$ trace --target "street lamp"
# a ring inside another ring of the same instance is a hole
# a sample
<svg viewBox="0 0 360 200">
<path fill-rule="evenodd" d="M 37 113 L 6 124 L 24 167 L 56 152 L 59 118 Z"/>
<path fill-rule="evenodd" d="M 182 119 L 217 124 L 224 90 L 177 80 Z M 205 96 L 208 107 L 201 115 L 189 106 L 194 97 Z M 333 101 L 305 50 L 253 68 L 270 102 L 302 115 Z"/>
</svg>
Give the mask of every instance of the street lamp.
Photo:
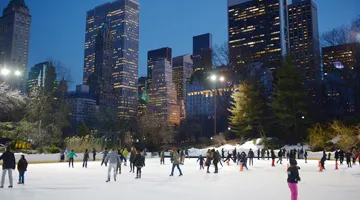
<svg viewBox="0 0 360 200">
<path fill-rule="evenodd" d="M 302 116 L 302 119 L 305 119 L 305 116 Z"/>
<path fill-rule="evenodd" d="M 228 127 L 229 132 L 231 129 L 231 127 Z"/>
<path fill-rule="evenodd" d="M 214 82 L 215 86 L 215 90 L 213 90 L 214 106 L 214 135 L 218 134 L 217 133 L 217 124 L 216 126 L 217 119 L 216 114 L 217 116 L 217 106 L 216 99 L 217 87 L 217 83 L 220 82 L 224 82 L 225 80 L 226 79 L 222 76 L 218 77 L 218 76 L 214 74 L 210 76 L 210 80 L 213 82 Z"/>
<path fill-rule="evenodd" d="M 6 76 L 10 74 L 10 70 L 6 69 L 8 68 L 3 68 L 2 70 L 1 68 L 1 73 L 0 71 L 1 75 Z"/>
<path fill-rule="evenodd" d="M 22 73 L 18 70 L 16 70 L 14 74 L 16 75 L 14 76 L 20 76 L 21 74 Z"/>
</svg>

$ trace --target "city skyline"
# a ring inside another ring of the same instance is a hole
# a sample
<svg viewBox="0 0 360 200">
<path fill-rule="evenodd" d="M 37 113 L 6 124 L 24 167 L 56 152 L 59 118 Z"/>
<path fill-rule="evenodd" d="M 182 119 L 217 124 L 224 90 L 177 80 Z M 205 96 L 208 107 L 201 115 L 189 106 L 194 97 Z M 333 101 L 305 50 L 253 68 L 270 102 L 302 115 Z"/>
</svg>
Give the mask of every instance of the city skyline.
<svg viewBox="0 0 360 200">
<path fill-rule="evenodd" d="M 202 0 L 190 3 L 190 1 L 174 1 L 167 3 L 163 0 L 156 0 L 155 4 L 148 1 L 140 0 L 140 39 L 139 76 L 146 74 L 147 51 L 167 46 L 172 48 L 174 57 L 180 55 L 187 54 L 192 52 L 192 37 L 201 34 L 209 32 L 213 34 L 213 44 L 223 44 L 227 39 L 227 1 L 222 1 L 212 0 L 208 1 Z M 36 63 L 42 62 L 48 58 L 52 58 L 61 62 L 71 70 L 74 81 L 70 86 L 72 90 L 82 82 L 84 38 L 85 23 L 87 11 L 103 3 L 109 2 L 109 0 L 90 0 L 85 3 L 67 0 L 60 2 L 40 2 L 32 0 L 27 0 L 26 3 L 29 7 L 32 18 L 32 25 L 31 30 L 28 69 Z M 320 34 L 333 28 L 349 22 L 359 14 L 355 9 L 359 2 L 355 0 L 349 0 L 340 2 L 333 0 L 314 0 L 318 8 Z M 200 13 L 198 18 L 190 20 L 191 16 L 177 15 L 178 9 L 188 7 L 188 12 L 195 12 Z M 157 26 L 156 31 L 153 31 L 153 25 L 151 21 L 157 21 L 162 20 L 166 26 Z M 9 1 L 4 1 L 0 3 L 0 8 L 5 8 Z M 69 9 L 69 16 L 62 16 L 64 9 Z M 166 12 L 156 12 L 156 15 L 153 14 L 154 9 Z M 338 9 L 346 9 L 347 12 L 338 12 Z M 50 15 L 53 16 L 51 22 L 48 21 Z M 326 16 L 332 15 L 331 19 Z M 174 23 L 165 23 L 170 21 Z M 179 23 L 184 26 L 178 26 Z M 71 3 L 71 7 L 67 6 Z M 180 22 L 186 22 L 186 24 Z"/>
</svg>

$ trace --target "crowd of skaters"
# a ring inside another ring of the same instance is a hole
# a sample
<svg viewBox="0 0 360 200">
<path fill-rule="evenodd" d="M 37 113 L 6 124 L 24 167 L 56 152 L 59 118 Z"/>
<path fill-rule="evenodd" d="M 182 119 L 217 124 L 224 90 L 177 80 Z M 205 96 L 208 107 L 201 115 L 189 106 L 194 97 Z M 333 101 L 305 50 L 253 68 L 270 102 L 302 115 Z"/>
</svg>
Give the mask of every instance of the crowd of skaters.
<svg viewBox="0 0 360 200">
<path fill-rule="evenodd" d="M 271 166 L 275 168 L 275 161 L 278 157 L 276 164 L 282 164 L 282 160 L 285 156 L 290 165 L 287 170 L 288 176 L 287 180 L 291 195 L 291 199 L 297 199 L 298 194 L 297 183 L 302 180 L 299 175 L 299 168 L 296 159 L 304 159 L 306 164 L 308 154 L 307 150 L 299 149 L 292 149 L 288 151 L 284 149 L 280 149 L 276 155 L 274 149 L 257 149 L 255 153 L 251 148 L 247 153 L 244 151 L 238 153 L 236 147 L 232 152 L 228 151 L 226 158 L 224 149 L 221 150 L 221 155 L 218 150 L 212 149 L 208 149 L 205 156 L 199 155 L 197 162 L 199 162 L 200 170 L 205 169 L 206 165 L 206 173 L 210 173 L 210 166 L 213 165 L 215 169 L 214 174 L 219 173 L 218 164 L 223 166 L 222 162 L 229 164 L 232 161 L 248 170 L 248 166 L 254 166 L 254 158 L 265 160 L 267 158 L 268 160 L 272 159 Z M 102 153 L 102 159 L 101 166 L 105 165 L 108 169 L 106 182 L 110 182 L 111 178 L 111 172 L 113 172 L 113 180 L 116 181 L 117 174 L 121 174 L 121 165 L 127 166 L 127 160 L 130 164 L 130 173 L 135 173 L 136 167 L 136 179 L 141 179 L 142 172 L 141 170 L 145 165 L 146 149 L 137 149 L 133 146 L 129 152 L 126 148 L 117 150 L 113 148 L 109 150 L 105 148 Z M 16 167 L 16 163 L 14 154 L 8 146 L 5 152 L 0 156 L 0 160 L 3 160 L 3 170 L 0 188 L 3 188 L 6 174 L 9 176 L 9 188 L 13 188 L 13 181 L 12 172 Z M 179 165 L 184 165 L 185 158 L 189 157 L 189 151 L 185 149 L 179 150 L 172 148 L 170 155 L 170 159 L 172 166 L 170 176 L 174 176 L 174 171 L 177 167 L 180 176 L 184 176 Z M 337 164 L 338 160 L 342 166 L 345 158 L 348 168 L 355 164 L 358 158 L 360 167 L 360 152 L 356 152 L 355 148 L 347 151 L 336 150 L 334 157 Z M 24 155 L 21 155 L 17 168 L 19 172 L 19 179 L 18 184 L 24 184 L 24 177 L 28 164 Z M 74 150 L 68 150 L 60 153 L 60 162 L 64 161 L 66 156 L 69 163 L 69 167 L 74 167 L 74 158 L 77 156 Z M 319 162 L 323 170 L 325 167 L 325 161 L 330 159 L 331 155 L 329 152 L 328 156 L 323 150 L 323 155 Z M 90 158 L 90 154 L 87 148 L 84 153 L 82 167 L 87 169 L 87 163 Z M 159 152 L 160 164 L 165 164 L 165 150 Z M 96 149 L 94 148 L 92 152 L 93 160 L 96 161 Z"/>
</svg>

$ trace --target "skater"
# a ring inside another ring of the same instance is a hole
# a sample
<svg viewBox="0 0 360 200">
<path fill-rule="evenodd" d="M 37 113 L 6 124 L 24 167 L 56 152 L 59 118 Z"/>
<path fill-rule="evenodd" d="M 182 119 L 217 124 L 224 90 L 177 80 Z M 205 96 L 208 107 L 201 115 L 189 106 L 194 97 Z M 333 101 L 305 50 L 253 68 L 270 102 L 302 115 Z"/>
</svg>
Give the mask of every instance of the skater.
<svg viewBox="0 0 360 200">
<path fill-rule="evenodd" d="M 289 151 L 286 151 L 286 156 L 288 162 L 290 155 Z"/>
<path fill-rule="evenodd" d="M 215 148 L 214 150 L 213 148 L 212 153 L 213 162 L 215 169 L 214 173 L 218 173 L 218 164 L 221 159 L 219 154 L 215 151 Z"/>
<path fill-rule="evenodd" d="M 136 177 L 136 179 L 141 179 L 141 168 L 145 166 L 145 158 L 142 154 L 141 156 L 140 150 L 139 153 L 138 151 L 135 157 L 133 165 L 137 168 Z"/>
<path fill-rule="evenodd" d="M 122 150 L 122 154 L 124 157 L 124 166 L 127 166 L 128 155 L 129 153 L 127 149 L 128 148 L 124 148 L 123 152 Z"/>
<path fill-rule="evenodd" d="M 212 154 L 208 155 L 207 154 L 205 164 L 207 167 L 207 173 L 210 173 L 209 168 L 210 168 L 212 157 L 211 159 L 211 155 Z"/>
<path fill-rule="evenodd" d="M 337 164 L 339 157 L 339 151 L 337 149 L 334 154 L 334 158 L 335 158 Z"/>
<path fill-rule="evenodd" d="M 307 163 L 307 159 L 308 153 L 306 149 L 304 155 L 305 163 Z"/>
<path fill-rule="evenodd" d="M 86 149 L 84 154 L 83 161 L 83 169 L 84 167 L 87 168 L 87 163 L 89 158 L 89 154 L 88 149 Z"/>
<path fill-rule="evenodd" d="M 247 157 L 245 152 L 242 152 L 240 155 L 240 159 L 239 157 L 240 162 L 243 166 L 244 167 L 248 170 L 247 165 Z"/>
<path fill-rule="evenodd" d="M 72 164 L 72 168 L 74 168 L 74 157 L 78 157 L 77 156 L 74 151 L 75 150 L 70 150 L 72 151 L 68 154 L 69 164 L 69 169 Z"/>
<path fill-rule="evenodd" d="M 13 186 L 13 178 L 12 173 L 15 168 L 16 164 L 14 153 L 12 152 L 10 146 L 6 146 L 6 151 L 0 156 L 0 160 L 3 160 L 2 169 L 3 169 L 2 173 L 1 182 L 0 188 L 3 188 L 5 180 L 6 173 L 8 173 L 9 181 L 9 186 L 7 187 L 12 188 Z"/>
<path fill-rule="evenodd" d="M 28 163 L 27 160 L 26 160 L 24 155 L 21 155 L 21 157 L 19 161 L 18 160 L 18 164 L 17 168 L 19 172 L 19 179 L 18 184 L 24 184 L 24 175 L 27 170 Z"/>
<path fill-rule="evenodd" d="M 201 169 L 199 170 L 204 169 L 204 160 L 205 160 L 203 156 L 201 155 L 200 155 L 197 161 L 198 162 L 199 162 L 200 168 Z"/>
<path fill-rule="evenodd" d="M 187 149 L 185 149 L 185 154 L 186 158 L 190 158 L 189 155 L 189 150 Z"/>
<path fill-rule="evenodd" d="M 267 149 L 266 152 L 268 160 L 269 160 L 270 156 L 269 158 L 269 149 Z"/>
<path fill-rule="evenodd" d="M 301 179 L 299 175 L 299 169 L 300 169 L 297 165 L 297 161 L 294 159 L 290 159 L 290 166 L 287 170 L 288 176 L 287 180 L 289 188 L 290 188 L 291 196 L 291 200 L 297 200 L 298 198 L 298 187 L 297 185 L 300 180 L 301 182 Z"/>
<path fill-rule="evenodd" d="M 260 159 L 260 147 L 257 151 L 257 157 L 259 161 Z"/>
<path fill-rule="evenodd" d="M 61 151 L 60 154 L 60 162 L 64 162 L 65 158 L 65 154 L 64 151 Z"/>
<path fill-rule="evenodd" d="M 101 165 L 101 167 L 104 163 L 105 165 L 106 166 L 107 166 L 107 162 L 106 164 L 105 159 L 107 157 L 109 152 L 108 151 L 106 147 L 103 153 L 103 157 Z"/>
<path fill-rule="evenodd" d="M 160 164 L 165 164 L 165 153 L 163 149 L 160 153 Z"/>
<path fill-rule="evenodd" d="M 340 150 L 339 153 L 340 165 L 342 165 L 344 160 L 344 151 L 342 150 Z"/>
<path fill-rule="evenodd" d="M 240 152 L 238 152 L 236 157 L 237 159 L 237 163 L 235 164 L 239 165 L 240 163 L 240 159 L 241 155 Z"/>
<path fill-rule="evenodd" d="M 282 151 L 281 149 L 278 153 L 278 161 L 276 162 L 278 165 L 279 161 L 281 165 L 282 163 L 282 159 L 283 153 L 282 155 Z"/>
<path fill-rule="evenodd" d="M 107 154 L 107 156 L 104 161 L 106 167 L 108 162 L 109 162 L 108 171 L 108 176 L 106 182 L 110 182 L 111 172 L 113 169 L 114 173 L 114 181 L 116 181 L 117 171 L 116 173 L 117 164 L 121 162 L 120 158 L 114 148 L 112 148 L 111 152 Z"/>
<path fill-rule="evenodd" d="M 184 163 L 184 157 L 183 159 L 184 155 L 183 150 L 180 150 L 180 165 L 183 165 Z"/>
<path fill-rule="evenodd" d="M 328 153 L 328 160 L 331 160 L 331 153 Z"/>
<path fill-rule="evenodd" d="M 249 166 L 253 166 L 253 163 L 254 153 L 250 147 L 250 150 L 248 154 L 249 162 Z"/>
<path fill-rule="evenodd" d="M 94 147 L 92 152 L 93 156 L 93 161 L 97 160 L 96 159 L 96 149 Z"/>
<path fill-rule="evenodd" d="M 325 161 L 327 160 L 326 155 L 325 153 L 325 156 L 322 157 L 320 161 L 322 169 L 325 170 Z"/>
<path fill-rule="evenodd" d="M 179 172 L 179 176 L 183 176 L 182 172 L 179 166 L 180 162 L 180 160 L 178 152 L 177 152 L 175 147 L 171 150 L 173 151 L 172 158 L 173 162 L 172 169 L 170 176 L 173 176 L 174 170 L 176 166 Z"/>
<path fill-rule="evenodd" d="M 348 150 L 348 152 L 346 154 L 346 162 L 349 168 L 351 168 L 352 167 L 351 162 L 351 160 L 352 154 L 350 150 Z"/>
<path fill-rule="evenodd" d="M 121 150 L 119 148 L 117 152 L 117 153 L 120 159 L 120 161 L 117 165 L 116 172 L 117 173 L 121 174 L 121 166 L 124 159 L 125 161 L 125 157 L 123 155 Z"/>
<path fill-rule="evenodd" d="M 354 148 L 352 152 L 353 165 L 357 164 L 356 163 L 356 158 L 357 158 L 356 154 L 356 150 Z"/>
<path fill-rule="evenodd" d="M 275 153 L 273 149 L 271 149 L 271 153 L 272 163 L 272 167 L 275 167 L 275 160 L 276 158 Z"/>
<path fill-rule="evenodd" d="M 219 159 L 220 157 L 219 162 L 220 164 L 223 168 L 223 166 L 220 154 L 218 150 L 216 150 L 216 153 L 218 157 Z"/>
<path fill-rule="evenodd" d="M 234 148 L 233 153 L 233 159 L 234 163 L 236 163 L 236 159 L 237 153 L 236 148 Z"/>
<path fill-rule="evenodd" d="M 223 160 L 225 157 L 224 152 L 225 154 L 224 149 L 223 147 L 221 150 L 222 153 L 221 154 Z"/>
<path fill-rule="evenodd" d="M 132 147 L 131 149 L 129 161 L 130 163 L 130 172 L 131 172 L 135 173 L 135 169 L 134 162 L 136 154 L 137 151 L 136 151 L 135 147 Z"/>
<path fill-rule="evenodd" d="M 261 154 L 262 160 L 265 160 L 265 151 L 264 147 L 261 151 Z"/>
</svg>

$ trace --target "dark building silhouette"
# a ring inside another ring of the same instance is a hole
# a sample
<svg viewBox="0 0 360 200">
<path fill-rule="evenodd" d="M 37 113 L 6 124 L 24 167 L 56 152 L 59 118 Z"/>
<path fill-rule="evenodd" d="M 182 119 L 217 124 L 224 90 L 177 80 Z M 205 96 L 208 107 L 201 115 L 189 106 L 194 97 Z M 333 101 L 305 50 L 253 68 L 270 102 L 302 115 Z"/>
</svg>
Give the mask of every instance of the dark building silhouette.
<svg viewBox="0 0 360 200">
<path fill-rule="evenodd" d="M 195 36 L 193 38 L 193 53 L 192 57 L 193 61 L 193 65 L 194 71 L 204 70 L 208 70 L 213 68 L 212 59 L 212 34 L 208 33 L 206 34 Z"/>
<path fill-rule="evenodd" d="M 148 86 L 147 86 L 149 89 L 151 82 L 152 84 L 152 72 L 155 65 L 157 61 L 166 60 L 170 62 L 170 66 L 172 62 L 172 49 L 168 47 L 164 47 L 159 49 L 148 51 L 148 58 L 147 65 L 148 63 L 147 72 Z"/>
<path fill-rule="evenodd" d="M 95 62 L 94 60 L 95 67 L 94 72 L 88 77 L 87 83 L 90 87 L 90 93 L 95 94 L 96 98 L 97 105 L 101 107 L 109 107 L 114 108 L 116 103 L 113 78 L 112 74 L 113 66 L 113 48 L 114 42 L 110 27 L 110 23 L 107 19 L 102 28 L 98 30 L 97 36 L 95 38 Z"/>
</svg>

